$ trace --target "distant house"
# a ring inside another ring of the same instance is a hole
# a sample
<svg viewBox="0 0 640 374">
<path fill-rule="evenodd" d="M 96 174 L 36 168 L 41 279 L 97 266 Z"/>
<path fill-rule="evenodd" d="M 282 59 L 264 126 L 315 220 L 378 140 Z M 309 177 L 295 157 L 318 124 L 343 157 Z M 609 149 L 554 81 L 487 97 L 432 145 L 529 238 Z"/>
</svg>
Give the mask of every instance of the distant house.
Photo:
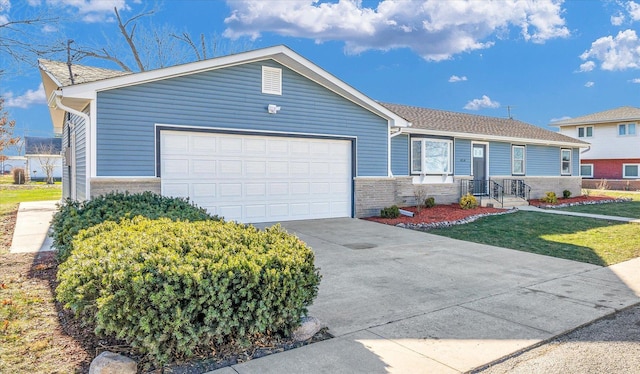
<svg viewBox="0 0 640 374">
<path fill-rule="evenodd" d="M 31 180 L 40 180 L 44 181 L 47 177 L 47 173 L 45 169 L 51 169 L 51 177 L 55 180 L 61 180 L 62 176 L 62 138 L 30 137 L 26 136 L 24 140 L 26 164 L 26 172 Z"/>
<path fill-rule="evenodd" d="M 360 217 L 378 214 L 383 206 L 411 204 L 415 201 L 416 189 L 423 189 L 439 203 L 453 203 L 468 191 L 482 198 L 515 195 L 522 199 L 541 197 L 547 191 L 580 193 L 581 181 L 578 171 L 580 149 L 588 143 L 518 121 L 433 110 L 377 102 L 283 45 L 134 74 L 40 59 L 40 69 L 54 128 L 63 138 L 63 196 L 83 201 L 115 190 L 132 192 L 151 191 L 170 196 L 188 197 L 195 203 L 227 219 L 245 222 L 261 222 L 338 217 Z"/>
<path fill-rule="evenodd" d="M 631 180 L 640 178 L 640 108 L 626 106 L 551 123 L 551 125 L 559 127 L 559 132 L 564 135 L 589 142 L 591 146 L 581 153 L 581 177 L 586 178 L 616 180 Z"/>
</svg>

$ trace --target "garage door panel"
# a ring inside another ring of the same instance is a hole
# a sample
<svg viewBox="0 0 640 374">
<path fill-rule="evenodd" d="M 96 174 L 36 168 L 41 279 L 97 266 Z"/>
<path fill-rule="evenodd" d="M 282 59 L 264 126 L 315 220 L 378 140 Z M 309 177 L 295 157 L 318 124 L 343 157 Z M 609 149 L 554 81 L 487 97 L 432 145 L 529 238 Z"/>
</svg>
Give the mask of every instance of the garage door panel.
<svg viewBox="0 0 640 374">
<path fill-rule="evenodd" d="M 351 216 L 352 187 L 351 162 L 351 142 L 342 140 L 227 134 L 163 131 L 161 137 L 162 193 L 166 195 L 187 197 L 210 212 L 231 220 L 246 222 L 266 222 L 270 221 Z"/>
</svg>

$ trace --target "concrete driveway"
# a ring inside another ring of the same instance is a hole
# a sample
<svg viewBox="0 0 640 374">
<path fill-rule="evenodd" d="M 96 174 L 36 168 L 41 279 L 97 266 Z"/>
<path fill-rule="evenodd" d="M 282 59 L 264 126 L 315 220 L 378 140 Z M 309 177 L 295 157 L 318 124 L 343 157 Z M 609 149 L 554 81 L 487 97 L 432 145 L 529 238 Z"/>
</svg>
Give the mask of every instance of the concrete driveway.
<svg viewBox="0 0 640 374">
<path fill-rule="evenodd" d="M 329 219 L 324 220 L 285 222 L 283 226 L 309 244 L 316 252 L 316 262 L 323 276 L 318 297 L 310 309 L 310 314 L 322 320 L 336 338 L 219 370 L 220 373 L 410 373 L 464 372 L 480 367 L 624 308 L 640 302 L 640 258 L 606 268 L 577 262 L 456 240 L 356 219 Z"/>
</svg>

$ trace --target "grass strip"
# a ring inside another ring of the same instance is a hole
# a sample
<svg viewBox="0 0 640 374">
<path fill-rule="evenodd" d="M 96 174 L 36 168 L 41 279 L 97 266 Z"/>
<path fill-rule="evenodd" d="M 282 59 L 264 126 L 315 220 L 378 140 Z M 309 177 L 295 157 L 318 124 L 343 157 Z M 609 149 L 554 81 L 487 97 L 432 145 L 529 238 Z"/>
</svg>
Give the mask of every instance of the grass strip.
<svg viewBox="0 0 640 374">
<path fill-rule="evenodd" d="M 486 217 L 469 224 L 428 231 L 434 234 L 462 240 L 545 255 L 603 266 L 607 266 L 640 256 L 640 237 L 637 233 L 640 225 L 631 223 L 624 223 L 604 220 L 521 211 L 513 214 Z"/>
</svg>

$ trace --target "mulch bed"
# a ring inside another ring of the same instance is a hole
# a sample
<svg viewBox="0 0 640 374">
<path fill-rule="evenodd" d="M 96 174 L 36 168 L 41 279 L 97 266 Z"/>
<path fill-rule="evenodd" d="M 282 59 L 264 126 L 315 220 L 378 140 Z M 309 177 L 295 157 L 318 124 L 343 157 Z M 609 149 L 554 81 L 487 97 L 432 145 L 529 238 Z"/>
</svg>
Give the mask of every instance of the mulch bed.
<svg viewBox="0 0 640 374">
<path fill-rule="evenodd" d="M 566 198 L 558 198 L 557 203 L 553 204 L 548 203 L 544 202 L 539 199 L 531 199 L 529 202 L 530 205 L 542 208 L 558 208 L 570 206 L 595 204 L 613 202 L 628 201 L 628 199 L 615 198 L 604 196 L 587 196 L 583 195 L 581 196 Z"/>
<path fill-rule="evenodd" d="M 392 219 L 377 217 L 369 217 L 364 219 L 390 225 L 407 224 L 417 224 L 445 222 L 451 222 L 464 220 L 472 216 L 505 213 L 504 209 L 484 207 L 479 207 L 472 209 L 464 209 L 460 208 L 459 204 L 452 204 L 448 205 L 437 205 L 431 208 L 422 208 L 419 213 L 416 207 L 406 207 L 401 209 L 413 212 L 415 216 L 411 217 L 402 215 L 400 217 Z"/>
<path fill-rule="evenodd" d="M 395 226 L 399 225 L 405 227 L 423 229 L 442 227 L 471 222 L 477 218 L 498 214 L 503 214 L 514 211 L 504 209 L 484 207 L 479 207 L 472 209 L 463 209 L 456 203 L 447 205 L 437 205 L 431 208 L 422 208 L 419 213 L 416 207 L 405 207 L 401 209 L 415 213 L 413 217 L 401 215 L 400 217 L 392 219 L 377 217 L 368 217 L 363 219 L 367 220 Z M 559 198 L 557 204 L 550 204 L 543 202 L 538 199 L 533 199 L 529 201 L 530 205 L 542 208 L 557 208 L 576 205 L 594 204 L 612 202 L 627 201 L 623 199 L 619 199 L 603 196 L 579 196 L 568 198 Z"/>
</svg>

